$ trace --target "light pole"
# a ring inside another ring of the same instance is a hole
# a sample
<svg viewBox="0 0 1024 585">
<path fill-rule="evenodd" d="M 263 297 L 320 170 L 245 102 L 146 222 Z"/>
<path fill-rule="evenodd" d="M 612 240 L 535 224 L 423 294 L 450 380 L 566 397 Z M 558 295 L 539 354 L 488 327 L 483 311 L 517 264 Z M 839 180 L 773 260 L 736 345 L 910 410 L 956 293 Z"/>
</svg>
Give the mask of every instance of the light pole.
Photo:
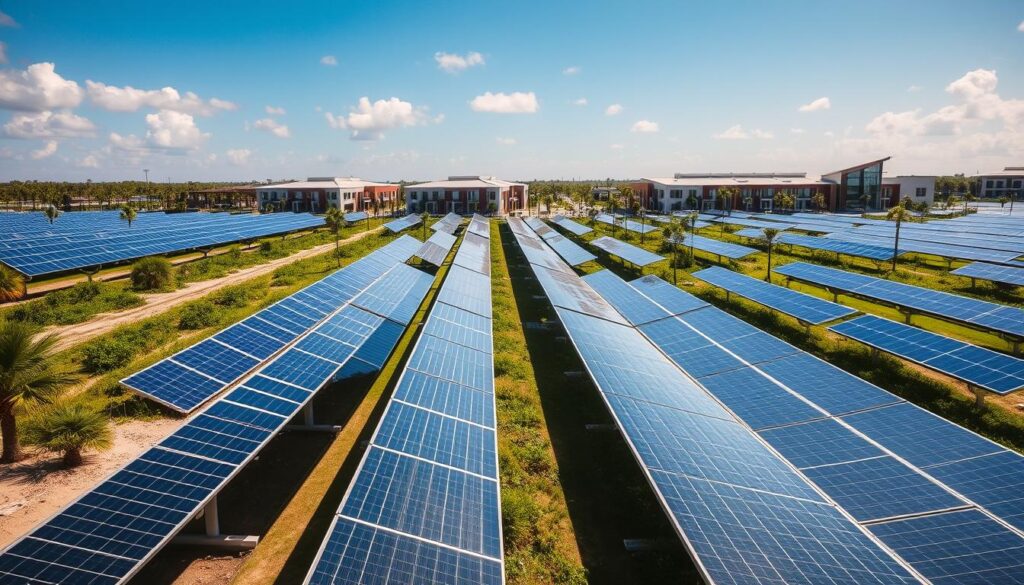
<svg viewBox="0 0 1024 585">
<path fill-rule="evenodd" d="M 148 169 L 143 169 L 145 174 L 147 187 L 146 188 L 146 194 L 147 202 L 150 194 L 149 171 L 151 171 L 147 168 Z"/>
</svg>

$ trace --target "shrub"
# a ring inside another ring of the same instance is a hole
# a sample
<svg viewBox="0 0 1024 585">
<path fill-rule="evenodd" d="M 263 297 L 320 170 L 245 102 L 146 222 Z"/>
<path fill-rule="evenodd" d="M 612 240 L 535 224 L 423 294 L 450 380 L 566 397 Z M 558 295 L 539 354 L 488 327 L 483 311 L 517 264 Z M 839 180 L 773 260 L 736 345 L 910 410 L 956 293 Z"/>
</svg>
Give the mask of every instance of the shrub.
<svg viewBox="0 0 1024 585">
<path fill-rule="evenodd" d="M 10 268 L 4 265 L 0 265 L 0 302 L 4 302 L 16 300 L 23 296 L 25 283 L 21 274 Z"/>
<path fill-rule="evenodd" d="M 531 541 L 538 522 L 541 516 L 541 510 L 525 490 L 515 488 L 503 490 L 501 501 L 502 509 L 502 527 L 507 549 L 517 549 L 527 544 Z"/>
<path fill-rule="evenodd" d="M 86 346 L 83 350 L 83 366 L 86 371 L 92 373 L 101 373 L 113 370 L 129 362 L 135 354 L 136 348 L 128 341 L 115 338 L 103 338 Z"/>
<path fill-rule="evenodd" d="M 225 289 L 214 297 L 213 302 L 217 305 L 230 308 L 239 308 L 247 306 L 251 301 L 261 297 L 266 293 L 265 289 L 254 289 L 244 286 L 237 286 Z"/>
<path fill-rule="evenodd" d="M 75 467 L 82 463 L 82 450 L 87 449 L 101 450 L 109 448 L 112 443 L 112 433 L 105 415 L 80 403 L 60 402 L 43 408 L 32 417 L 27 420 L 24 429 L 25 442 L 51 452 L 63 454 L 65 467 Z"/>
<path fill-rule="evenodd" d="M 193 330 L 200 329 L 217 324 L 221 319 L 223 315 L 222 309 L 210 301 L 202 300 L 185 305 L 181 312 L 179 319 L 178 328 L 184 330 Z"/>
<path fill-rule="evenodd" d="M 168 288 L 173 280 L 173 269 L 171 264 L 166 258 L 158 257 L 146 257 L 134 262 L 131 272 L 131 282 L 135 290 L 156 290 Z"/>
</svg>

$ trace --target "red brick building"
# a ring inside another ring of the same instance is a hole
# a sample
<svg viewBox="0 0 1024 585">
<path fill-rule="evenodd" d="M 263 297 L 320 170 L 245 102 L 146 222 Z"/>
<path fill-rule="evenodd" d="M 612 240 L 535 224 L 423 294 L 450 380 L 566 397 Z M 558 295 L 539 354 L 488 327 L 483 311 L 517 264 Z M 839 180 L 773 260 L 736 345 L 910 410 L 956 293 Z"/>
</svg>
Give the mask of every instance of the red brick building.
<svg viewBox="0 0 1024 585">
<path fill-rule="evenodd" d="M 525 208 L 529 189 L 526 184 L 507 181 L 487 176 L 452 176 L 445 180 L 409 185 L 405 187 L 406 208 L 409 213 L 427 211 L 433 214 L 444 214 L 450 212 L 459 214 L 482 213 L 506 214 Z"/>
</svg>

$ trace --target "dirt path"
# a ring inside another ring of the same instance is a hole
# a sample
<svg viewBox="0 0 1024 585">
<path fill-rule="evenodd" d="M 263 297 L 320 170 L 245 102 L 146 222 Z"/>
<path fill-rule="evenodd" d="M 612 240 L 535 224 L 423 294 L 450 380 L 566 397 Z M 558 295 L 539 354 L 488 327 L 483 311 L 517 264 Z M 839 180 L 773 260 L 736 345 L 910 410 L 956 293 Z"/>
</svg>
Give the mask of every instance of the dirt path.
<svg viewBox="0 0 1024 585">
<path fill-rule="evenodd" d="M 97 453 L 86 453 L 84 465 L 71 470 L 63 469 L 60 456 L 47 454 L 35 455 L 16 464 L 0 466 L 0 549 L 5 546 L 72 501 L 105 477 L 178 428 L 184 421 L 171 418 L 128 422 L 114 426 L 114 442 L 111 449 Z"/>
<path fill-rule="evenodd" d="M 327 252 L 334 248 L 334 242 L 300 251 L 289 256 L 239 270 L 219 278 L 187 284 L 182 288 L 168 293 L 155 293 L 142 295 L 145 302 L 141 306 L 113 313 L 101 313 L 82 323 L 72 325 L 48 327 L 42 333 L 56 333 L 60 338 L 56 349 L 63 350 L 108 332 L 119 326 L 139 321 L 158 314 L 184 303 L 203 297 L 210 293 L 241 282 L 271 273 L 278 268 L 297 261 Z M 380 228 L 362 232 L 341 240 L 341 244 L 351 243 L 377 232 Z"/>
</svg>

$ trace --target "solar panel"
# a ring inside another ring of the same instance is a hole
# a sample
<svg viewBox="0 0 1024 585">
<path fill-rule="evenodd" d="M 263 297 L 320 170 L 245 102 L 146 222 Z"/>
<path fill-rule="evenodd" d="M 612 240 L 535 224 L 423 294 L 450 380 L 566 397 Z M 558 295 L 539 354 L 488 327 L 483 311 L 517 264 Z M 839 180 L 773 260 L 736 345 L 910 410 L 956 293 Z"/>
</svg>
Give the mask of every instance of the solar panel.
<svg viewBox="0 0 1024 585">
<path fill-rule="evenodd" d="M 456 237 L 444 231 L 437 231 L 420 247 L 414 255 L 436 266 L 441 266 L 456 241 Z"/>
<path fill-rule="evenodd" d="M 946 258 L 955 259 L 986 261 L 999 263 L 1011 261 L 1018 257 L 1021 253 L 992 250 L 955 245 L 951 243 L 942 243 L 919 241 L 908 239 L 901 237 L 899 243 L 899 249 L 901 253 L 922 253 Z M 886 248 L 891 252 L 895 239 L 882 235 L 876 234 L 862 233 L 857 230 L 846 230 L 829 234 L 825 239 L 829 239 Z"/>
<path fill-rule="evenodd" d="M 756 219 L 701 214 L 699 218 L 723 224 L 743 226 L 753 228 L 770 228 L 777 229 L 781 231 L 793 228 L 797 226 L 791 224 L 768 221 L 764 221 Z"/>
<path fill-rule="evenodd" d="M 449 270 L 445 280 L 446 286 L 442 288 L 436 299 L 439 301 L 477 314 L 491 319 L 491 303 L 489 289 L 483 288 L 483 284 L 490 281 L 488 276 L 454 264 Z"/>
<path fill-rule="evenodd" d="M 574 274 L 549 270 L 543 266 L 535 265 L 534 272 L 537 279 L 543 288 L 551 305 L 587 314 L 614 322 L 625 323 L 621 315 L 616 311 L 597 293 Z"/>
<path fill-rule="evenodd" d="M 644 234 L 657 231 L 660 229 L 659 227 L 629 219 L 622 220 L 622 225 L 626 230 Z"/>
<path fill-rule="evenodd" d="M 599 213 L 593 218 L 598 222 L 613 226 L 617 224 L 616 220 L 614 216 L 606 213 Z"/>
<path fill-rule="evenodd" d="M 752 239 L 760 239 L 764 237 L 764 233 L 763 229 L 759 228 L 746 228 L 734 232 L 736 235 Z"/>
<path fill-rule="evenodd" d="M 630 282 L 632 286 L 673 314 L 680 314 L 709 305 L 706 302 L 693 295 L 685 292 L 655 275 L 647 275 Z"/>
<path fill-rule="evenodd" d="M 684 235 L 680 245 L 691 246 L 695 249 L 710 253 L 718 256 L 733 259 L 741 259 L 758 251 L 752 248 L 688 233 Z"/>
<path fill-rule="evenodd" d="M 471 231 L 465 235 L 453 261 L 453 264 L 467 269 L 476 272 L 486 275 L 490 274 L 489 248 L 490 243 L 488 238 L 479 236 Z"/>
<path fill-rule="evenodd" d="M 639 325 L 671 316 L 667 310 L 653 302 L 609 270 L 602 270 L 583 277 L 582 280 L 613 305 L 632 325 Z"/>
<path fill-rule="evenodd" d="M 1014 252 L 1018 254 L 1024 254 L 1024 241 L 1019 237 L 957 232 L 946 230 L 937 230 L 925 224 L 912 224 L 902 223 L 900 231 L 900 241 L 914 241 L 943 244 L 990 250 Z M 876 236 L 889 241 L 895 239 L 895 225 L 886 223 L 882 225 L 867 225 L 854 229 L 841 232 L 857 236 Z"/>
<path fill-rule="evenodd" d="M 911 326 L 870 315 L 866 315 L 831 327 L 831 331 L 930 368 L 973 385 L 1001 394 L 1006 394 L 1024 388 L 1024 360 L 956 340 Z"/>
<path fill-rule="evenodd" d="M 644 249 L 610 237 L 606 236 L 594 240 L 590 242 L 594 246 L 608 253 L 618 257 L 637 266 L 643 266 L 664 260 L 663 257 L 648 251 Z"/>
<path fill-rule="evenodd" d="M 581 236 L 594 230 L 571 219 L 558 215 L 556 215 L 552 220 L 556 225 L 578 236 Z"/>
<path fill-rule="evenodd" d="M 856 310 L 793 290 L 749 277 L 721 267 L 712 267 L 693 273 L 693 276 L 711 284 L 811 324 L 819 324 L 853 314 Z"/>
<path fill-rule="evenodd" d="M 432 275 L 403 264 L 397 264 L 366 289 L 352 301 L 353 305 L 405 325 L 409 324 L 419 305 L 419 301 L 424 298 L 434 279 Z"/>
<path fill-rule="evenodd" d="M 527 217 L 523 221 L 539 235 L 543 237 L 554 231 L 538 217 Z"/>
<path fill-rule="evenodd" d="M 1010 266 L 1002 266 L 979 262 L 973 263 L 951 271 L 951 274 L 967 277 L 974 279 L 978 279 L 1017 286 L 1024 286 L 1024 267 Z"/>
<path fill-rule="evenodd" d="M 346 222 L 352 223 L 368 219 L 369 217 L 368 213 L 363 211 L 356 212 L 345 213 L 343 217 Z"/>
<path fill-rule="evenodd" d="M 880 261 L 891 260 L 893 256 L 893 248 L 869 243 L 865 243 L 794 234 L 781 234 L 776 238 L 777 243 L 797 246 L 852 256 L 861 257 Z"/>
<path fill-rule="evenodd" d="M 887 304 L 900 306 L 950 320 L 1019 337 L 1024 336 L 1024 309 L 1003 305 L 943 292 L 805 263 L 794 263 L 778 267 L 774 272 L 799 280 L 840 290 Z"/>
<path fill-rule="evenodd" d="M 545 238 L 545 242 L 560 255 L 565 262 L 572 266 L 577 266 L 595 260 L 598 258 L 571 240 L 552 232 Z"/>
<path fill-rule="evenodd" d="M 411 214 L 406 216 L 384 224 L 385 228 L 394 233 L 397 233 L 406 229 L 420 224 L 423 220 L 417 215 Z"/>
<path fill-rule="evenodd" d="M 471 233 L 484 238 L 489 238 L 490 234 L 490 224 L 487 218 L 476 214 L 473 214 L 468 230 Z"/>
</svg>

